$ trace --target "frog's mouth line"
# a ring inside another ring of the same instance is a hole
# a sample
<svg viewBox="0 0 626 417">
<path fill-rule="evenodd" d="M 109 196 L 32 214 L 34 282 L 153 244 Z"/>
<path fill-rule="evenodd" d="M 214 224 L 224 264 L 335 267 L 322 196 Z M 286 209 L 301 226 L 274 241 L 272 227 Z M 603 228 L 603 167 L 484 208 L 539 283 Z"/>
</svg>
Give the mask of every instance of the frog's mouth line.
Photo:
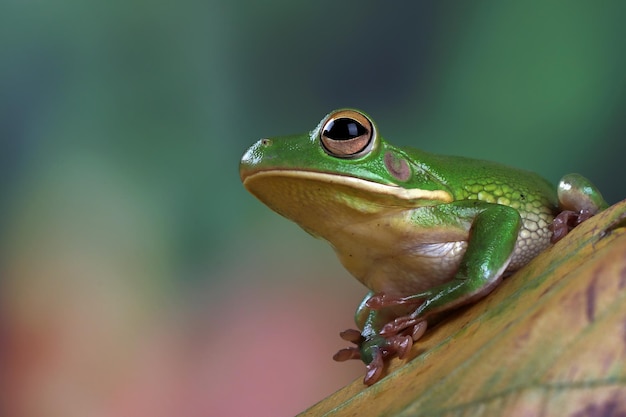
<svg viewBox="0 0 626 417">
<path fill-rule="evenodd" d="M 243 179 L 244 187 L 248 181 L 255 179 L 260 179 L 263 177 L 289 177 L 298 179 L 311 180 L 322 182 L 329 184 L 344 186 L 379 195 L 385 195 L 408 201 L 419 200 L 434 200 L 448 203 L 453 201 L 452 197 L 448 192 L 441 190 L 426 190 L 415 188 L 407 189 L 394 185 L 387 185 L 352 177 L 342 175 L 308 171 L 279 170 L 256 171 Z"/>
</svg>

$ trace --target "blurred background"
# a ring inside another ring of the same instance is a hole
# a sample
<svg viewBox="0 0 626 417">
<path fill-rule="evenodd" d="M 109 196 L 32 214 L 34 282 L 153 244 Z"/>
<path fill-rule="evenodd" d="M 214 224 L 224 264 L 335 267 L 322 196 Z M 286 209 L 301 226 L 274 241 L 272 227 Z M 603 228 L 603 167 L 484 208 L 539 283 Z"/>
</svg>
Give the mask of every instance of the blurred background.
<svg viewBox="0 0 626 417">
<path fill-rule="evenodd" d="M 323 1 L 301 3 L 284 1 L 246 2 L 183 0 L 176 2 L 122 1 L 92 2 L 7 0 L 0 7 L 0 215 L 2 383 L 2 416 L 293 416 L 363 374 L 362 363 L 333 363 L 331 354 L 345 346 L 337 332 L 352 326 L 352 313 L 366 291 L 342 269 L 328 245 L 314 239 L 255 200 L 239 183 L 238 162 L 245 149 L 261 137 L 307 132 L 331 109 L 348 106 L 367 110 L 389 141 L 435 152 L 488 159 L 535 171 L 555 183 L 566 172 L 581 172 L 597 184 L 611 204 L 625 197 L 626 69 L 624 3 L 545 2 Z"/>
</svg>

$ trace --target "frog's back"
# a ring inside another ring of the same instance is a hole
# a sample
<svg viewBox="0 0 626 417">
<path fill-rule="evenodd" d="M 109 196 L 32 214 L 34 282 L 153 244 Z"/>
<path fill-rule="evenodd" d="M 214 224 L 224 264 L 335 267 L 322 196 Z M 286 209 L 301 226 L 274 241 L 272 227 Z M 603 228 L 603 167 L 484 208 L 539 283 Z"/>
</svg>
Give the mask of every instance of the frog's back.
<svg viewBox="0 0 626 417">
<path fill-rule="evenodd" d="M 507 166 L 499 163 L 461 157 L 439 156 L 425 153 L 422 160 L 429 166 L 431 173 L 451 191 L 455 200 L 477 199 L 483 201 L 511 206 L 521 212 L 525 211 L 536 212 L 545 211 L 553 214 L 557 211 L 558 203 L 555 187 L 542 177 L 532 172 Z"/>
<path fill-rule="evenodd" d="M 477 200 L 510 206 L 518 211 L 522 220 L 522 224 L 512 259 L 508 270 L 517 270 L 549 245 L 552 234 L 549 226 L 558 210 L 558 202 L 555 187 L 542 177 L 532 172 L 514 168 L 498 163 L 459 157 L 451 157 L 430 155 L 432 172 L 451 190 L 455 200 Z"/>
</svg>

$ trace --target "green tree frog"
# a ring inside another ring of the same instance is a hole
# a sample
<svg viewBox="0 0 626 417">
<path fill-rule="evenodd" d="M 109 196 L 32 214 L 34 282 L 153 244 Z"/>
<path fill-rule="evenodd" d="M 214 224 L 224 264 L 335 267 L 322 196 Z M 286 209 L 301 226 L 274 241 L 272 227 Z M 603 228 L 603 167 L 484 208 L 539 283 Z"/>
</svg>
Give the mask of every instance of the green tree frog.
<svg viewBox="0 0 626 417">
<path fill-rule="evenodd" d="M 495 163 L 459 157 L 433 155 L 416 149 L 395 146 L 384 140 L 372 119 L 361 111 L 341 109 L 329 113 L 311 133 L 294 136 L 261 139 L 246 151 L 240 163 L 240 176 L 245 187 L 268 207 L 299 225 L 306 231 L 329 242 L 346 269 L 370 290 L 357 310 L 355 320 L 359 330 L 346 330 L 341 337 L 357 346 L 339 350 L 334 360 L 361 359 L 367 364 L 364 383 L 370 386 L 382 376 L 385 359 L 392 356 L 406 357 L 412 345 L 426 331 L 427 319 L 432 315 L 482 298 L 496 287 L 503 277 L 520 268 L 577 224 L 608 206 L 598 191 L 586 178 L 576 174 L 565 175 L 557 188 L 536 174 Z"/>
</svg>

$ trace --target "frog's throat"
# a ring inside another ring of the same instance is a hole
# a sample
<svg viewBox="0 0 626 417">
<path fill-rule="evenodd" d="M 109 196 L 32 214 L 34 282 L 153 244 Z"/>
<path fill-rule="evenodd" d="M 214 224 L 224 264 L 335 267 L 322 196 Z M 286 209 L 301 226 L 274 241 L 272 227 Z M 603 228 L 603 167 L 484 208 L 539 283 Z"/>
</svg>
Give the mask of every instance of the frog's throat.
<svg viewBox="0 0 626 417">
<path fill-rule="evenodd" d="M 353 177 L 335 174 L 309 171 L 275 170 L 259 171 L 249 176 L 244 180 L 244 184 L 251 179 L 260 179 L 263 177 L 289 177 L 299 179 L 320 181 L 325 183 L 350 187 L 374 194 L 391 196 L 403 200 L 429 200 L 440 201 L 446 203 L 452 202 L 453 198 L 451 194 L 443 190 L 427 190 L 416 188 L 407 189 L 394 185 L 388 185 Z"/>
</svg>

